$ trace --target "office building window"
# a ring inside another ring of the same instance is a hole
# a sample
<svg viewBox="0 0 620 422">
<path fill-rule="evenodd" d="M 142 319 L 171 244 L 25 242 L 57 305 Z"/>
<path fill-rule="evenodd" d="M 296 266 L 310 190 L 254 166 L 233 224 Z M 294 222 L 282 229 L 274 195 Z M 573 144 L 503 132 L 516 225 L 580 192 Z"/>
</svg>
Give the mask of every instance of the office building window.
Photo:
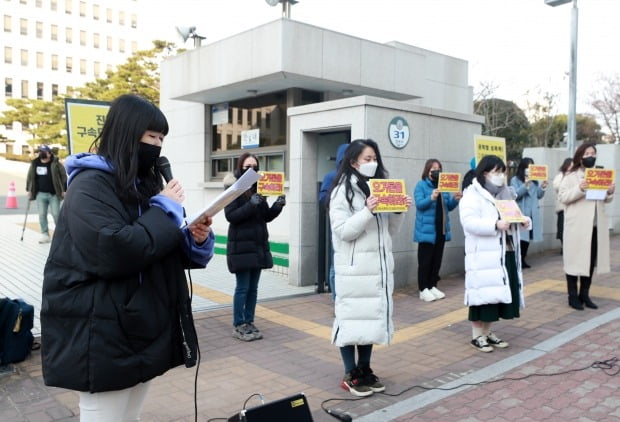
<svg viewBox="0 0 620 422">
<path fill-rule="evenodd" d="M 4 32 L 12 32 L 12 20 L 11 16 L 7 15 L 4 15 Z"/>
<path fill-rule="evenodd" d="M 93 4 L 93 19 L 95 20 L 99 20 L 100 16 L 100 9 L 99 5 L 95 4 L 94 6 Z"/>
<path fill-rule="evenodd" d="M 87 63 L 85 59 L 80 59 L 80 74 L 85 75 L 86 73 L 86 71 Z"/>
<path fill-rule="evenodd" d="M 58 41 L 58 25 L 52 24 L 51 27 L 51 40 L 54 41 Z"/>
<path fill-rule="evenodd" d="M 21 98 L 24 99 L 28 98 L 28 92 L 29 88 L 28 81 L 26 80 L 22 80 L 21 83 Z"/>
<path fill-rule="evenodd" d="M 43 38 L 43 23 L 41 22 L 36 22 L 36 38 L 40 38 L 39 39 Z"/>
<path fill-rule="evenodd" d="M 131 17 L 131 27 L 133 28 L 137 28 L 137 16 L 134 14 L 132 14 Z"/>
<path fill-rule="evenodd" d="M 28 50 L 24 49 L 23 48 L 20 52 L 21 60 L 21 65 L 24 66 L 28 66 L 28 59 L 29 53 L 28 55 Z"/>
<path fill-rule="evenodd" d="M 124 24 L 125 26 L 125 12 L 123 11 L 119 11 L 118 19 L 119 25 L 123 26 Z"/>
<path fill-rule="evenodd" d="M 79 4 L 79 11 L 80 17 L 86 17 L 86 2 L 82 1 L 80 1 Z"/>
<path fill-rule="evenodd" d="M 73 42 L 73 39 L 72 34 L 73 36 L 72 28 L 66 28 L 65 31 L 65 39 L 66 43 L 70 43 L 69 44 Z"/>
<path fill-rule="evenodd" d="M 4 62 L 8 64 L 12 64 L 13 61 L 12 56 L 12 48 L 10 47 L 4 47 Z"/>
<path fill-rule="evenodd" d="M 57 0 L 51 0 L 50 3 L 50 7 L 52 11 L 57 11 Z"/>
<path fill-rule="evenodd" d="M 43 52 L 37 52 L 36 55 L 36 64 L 39 69 L 43 68 L 44 64 L 44 57 Z"/>
<path fill-rule="evenodd" d="M 20 34 L 23 35 L 28 35 L 28 23 L 27 19 L 21 18 L 20 21 Z"/>
<path fill-rule="evenodd" d="M 42 82 L 37 82 L 37 99 L 41 100 L 43 99 L 44 83 Z"/>
<path fill-rule="evenodd" d="M 72 73 L 73 67 L 73 62 L 71 57 L 67 57 L 66 60 L 66 72 L 68 73 Z"/>
<path fill-rule="evenodd" d="M 23 5 L 27 4 L 27 0 L 20 0 L 20 4 L 25 4 Z"/>
<path fill-rule="evenodd" d="M 37 8 L 41 8 L 43 3 L 43 1 L 41 0 L 36 0 L 35 3 L 35 4 Z"/>
<path fill-rule="evenodd" d="M 96 34 L 93 34 L 93 47 L 99 49 L 100 47 L 100 36 L 98 33 L 94 33 Z"/>
<path fill-rule="evenodd" d="M 132 53 L 136 53 L 138 50 L 138 45 L 136 41 L 132 41 L 131 44 L 131 51 Z"/>
<path fill-rule="evenodd" d="M 107 49 L 108 51 L 112 51 L 113 47 L 113 42 L 112 37 L 108 36 L 106 39 Z"/>
<path fill-rule="evenodd" d="M 53 84 L 51 85 L 52 91 L 52 99 L 55 99 L 58 95 L 58 84 Z"/>
<path fill-rule="evenodd" d="M 80 45 L 82 46 L 86 46 L 86 37 L 87 39 L 86 31 L 80 31 Z"/>
<path fill-rule="evenodd" d="M 13 95 L 13 85 L 12 78 L 5 78 L 5 97 L 7 98 L 11 98 Z"/>
<path fill-rule="evenodd" d="M 58 55 L 54 54 L 51 57 L 51 68 L 53 71 L 57 71 L 58 69 Z"/>
<path fill-rule="evenodd" d="M 108 8 L 107 10 L 106 8 L 106 22 L 108 23 L 112 23 L 113 21 L 113 13 L 112 9 Z"/>
<path fill-rule="evenodd" d="M 101 67 L 100 62 L 95 61 L 93 64 L 93 71 L 95 78 L 99 78 L 100 77 Z"/>
<path fill-rule="evenodd" d="M 74 0 L 65 0 L 65 13 L 68 14 L 72 14 L 72 1 Z"/>
<path fill-rule="evenodd" d="M 125 40 L 121 39 L 119 41 L 119 52 L 124 53 L 125 51 Z"/>
</svg>

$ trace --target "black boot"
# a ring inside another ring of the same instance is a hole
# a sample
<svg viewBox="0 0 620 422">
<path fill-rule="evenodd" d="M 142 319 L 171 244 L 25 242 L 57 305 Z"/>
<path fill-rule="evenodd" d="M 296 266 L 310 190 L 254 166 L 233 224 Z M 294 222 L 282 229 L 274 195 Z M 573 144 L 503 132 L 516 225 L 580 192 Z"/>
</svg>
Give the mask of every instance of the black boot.
<svg viewBox="0 0 620 422">
<path fill-rule="evenodd" d="M 568 299 L 568 305 L 577 310 L 584 310 L 584 307 L 577 293 L 577 276 L 567 275 L 566 276 L 567 281 Z"/>
<path fill-rule="evenodd" d="M 527 242 L 522 240 L 520 241 L 521 257 L 521 267 L 524 268 L 531 268 L 531 266 L 524 260 L 527 255 L 528 250 L 529 246 L 529 242 Z"/>
<path fill-rule="evenodd" d="M 591 300 L 589 296 L 589 290 L 591 285 L 592 279 L 589 277 L 581 277 L 580 279 L 579 298 L 582 303 L 587 307 L 591 309 L 598 309 L 598 306 L 593 302 Z"/>
</svg>

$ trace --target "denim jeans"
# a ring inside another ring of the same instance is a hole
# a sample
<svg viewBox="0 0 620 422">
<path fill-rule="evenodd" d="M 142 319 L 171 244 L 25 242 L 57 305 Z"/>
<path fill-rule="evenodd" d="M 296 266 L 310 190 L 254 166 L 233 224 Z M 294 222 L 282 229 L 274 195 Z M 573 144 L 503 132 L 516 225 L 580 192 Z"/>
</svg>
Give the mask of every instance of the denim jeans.
<svg viewBox="0 0 620 422">
<path fill-rule="evenodd" d="M 329 285 L 331 293 L 332 299 L 334 302 L 335 300 L 336 295 L 335 284 L 335 279 L 334 258 L 334 250 L 332 245 L 330 255 L 330 259 L 329 264 L 330 262 L 329 275 Z"/>
<path fill-rule="evenodd" d="M 246 323 L 250 323 L 254 322 L 255 311 L 257 300 L 257 293 L 258 285 L 261 269 L 254 269 L 236 273 L 236 286 L 233 301 L 233 325 L 236 326 Z"/>
<path fill-rule="evenodd" d="M 47 213 L 48 215 L 48 206 L 53 218 L 55 224 L 57 224 L 58 217 L 60 209 L 60 199 L 57 195 L 49 193 L 43 192 L 38 192 L 36 198 L 37 205 L 39 216 L 39 220 L 42 234 L 49 234 Z"/>
<path fill-rule="evenodd" d="M 352 345 L 340 347 L 340 350 L 344 365 L 345 369 L 345 373 L 350 373 L 354 368 L 358 367 L 369 366 L 371 358 L 372 350 L 372 344 L 368 345 Z M 357 347 L 358 361 L 356 365 L 355 358 L 355 351 Z"/>
</svg>

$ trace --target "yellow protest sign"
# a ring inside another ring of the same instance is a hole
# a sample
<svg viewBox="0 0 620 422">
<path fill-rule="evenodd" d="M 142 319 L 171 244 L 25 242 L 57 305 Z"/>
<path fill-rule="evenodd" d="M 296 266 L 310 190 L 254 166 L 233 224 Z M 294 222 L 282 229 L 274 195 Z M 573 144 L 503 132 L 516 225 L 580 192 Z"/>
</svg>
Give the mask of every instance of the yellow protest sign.
<svg viewBox="0 0 620 422">
<path fill-rule="evenodd" d="M 439 175 L 438 185 L 437 189 L 441 192 L 460 192 L 460 173 L 455 173 L 441 172 Z"/>
<path fill-rule="evenodd" d="M 526 221 L 516 201 L 512 200 L 496 200 L 495 203 L 498 210 L 502 219 L 510 223 L 520 223 Z"/>
<path fill-rule="evenodd" d="M 612 183 L 613 185 L 615 178 L 615 170 L 607 169 L 587 168 L 585 171 L 585 180 L 588 185 L 587 189 L 602 190 L 607 190 Z"/>
<path fill-rule="evenodd" d="M 407 212 L 405 183 L 403 179 L 369 179 L 371 195 L 377 196 L 379 203 L 374 212 Z"/>
<path fill-rule="evenodd" d="M 262 195 L 267 196 L 276 196 L 283 195 L 284 189 L 284 172 L 264 172 L 258 172 L 261 176 L 257 183 L 257 192 Z"/>
<path fill-rule="evenodd" d="M 506 162 L 506 146 L 505 139 L 500 137 L 496 137 L 480 135 L 474 135 L 474 144 L 476 160 L 476 164 L 480 163 L 482 158 L 487 155 L 495 155 L 502 159 L 505 164 Z"/>
<path fill-rule="evenodd" d="M 73 154 L 84 152 L 88 152 L 93 141 L 98 137 L 101 132 L 110 104 L 109 102 L 86 100 L 65 98 L 65 102 L 68 142 L 68 153 Z"/>
<path fill-rule="evenodd" d="M 530 180 L 544 181 L 548 179 L 548 165 L 538 165 L 530 164 L 528 167 L 528 172 L 529 172 L 528 176 Z"/>
</svg>

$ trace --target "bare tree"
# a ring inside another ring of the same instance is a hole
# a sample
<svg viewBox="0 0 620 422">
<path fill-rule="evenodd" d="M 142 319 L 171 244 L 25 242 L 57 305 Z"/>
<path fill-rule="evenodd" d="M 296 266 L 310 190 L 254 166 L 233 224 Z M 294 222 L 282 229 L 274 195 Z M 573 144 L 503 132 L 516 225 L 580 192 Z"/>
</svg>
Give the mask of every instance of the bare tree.
<svg viewBox="0 0 620 422">
<path fill-rule="evenodd" d="M 594 109 L 596 109 L 603 120 L 610 133 L 612 143 L 620 143 L 620 73 L 615 73 L 608 75 L 601 75 L 598 79 L 598 89 L 590 94 L 590 103 Z"/>
<path fill-rule="evenodd" d="M 526 113 L 530 122 L 532 123 L 532 137 L 535 146 L 551 147 L 559 145 L 562 140 L 562 133 L 558 138 L 555 116 L 557 112 L 557 105 L 558 93 L 544 92 L 539 88 L 533 93 L 529 91 L 526 94 Z M 535 100 L 531 100 L 532 96 Z"/>
</svg>

